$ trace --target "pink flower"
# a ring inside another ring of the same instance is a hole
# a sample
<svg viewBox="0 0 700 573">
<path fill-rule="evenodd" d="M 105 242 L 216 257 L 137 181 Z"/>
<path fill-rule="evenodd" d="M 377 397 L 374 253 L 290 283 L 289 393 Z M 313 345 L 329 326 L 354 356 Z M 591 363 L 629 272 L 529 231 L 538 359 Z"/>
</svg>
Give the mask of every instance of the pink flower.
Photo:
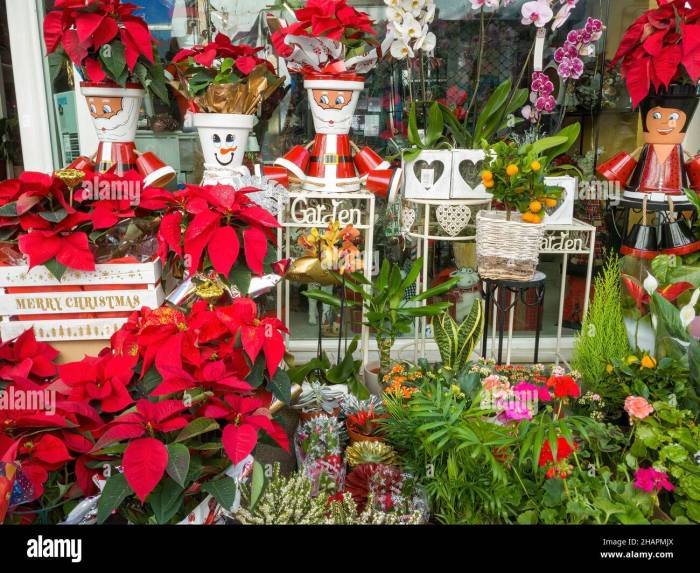
<svg viewBox="0 0 700 573">
<path fill-rule="evenodd" d="M 648 493 L 659 492 L 663 489 L 671 491 L 675 490 L 675 485 L 671 484 L 666 473 L 658 471 L 651 467 L 649 468 L 639 468 L 635 474 L 635 480 L 634 485 L 635 487 Z"/>
<path fill-rule="evenodd" d="M 521 10 L 522 18 L 522 24 L 527 25 L 534 24 L 536 27 L 541 28 L 551 21 L 554 16 L 553 11 L 546 0 L 535 0 L 524 3 Z"/>
<path fill-rule="evenodd" d="M 482 382 L 482 385 L 485 390 L 492 390 L 503 387 L 508 387 L 508 383 L 504 383 L 499 375 L 493 374 L 484 379 Z"/>
<path fill-rule="evenodd" d="M 628 396 L 625 400 L 624 408 L 630 417 L 642 420 L 654 412 L 654 408 L 644 397 L 636 396 Z"/>
</svg>

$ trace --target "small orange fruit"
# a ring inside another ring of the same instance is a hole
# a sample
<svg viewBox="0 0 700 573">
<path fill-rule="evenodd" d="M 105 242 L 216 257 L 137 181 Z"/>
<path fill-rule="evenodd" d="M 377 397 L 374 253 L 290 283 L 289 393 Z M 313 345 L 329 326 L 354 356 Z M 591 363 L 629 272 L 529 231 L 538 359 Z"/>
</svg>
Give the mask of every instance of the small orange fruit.
<svg viewBox="0 0 700 573">
<path fill-rule="evenodd" d="M 552 198 L 547 198 L 546 197 L 545 202 L 546 207 L 551 208 L 556 207 L 557 203 L 557 200 Z"/>
<path fill-rule="evenodd" d="M 537 172 L 541 169 L 541 163 L 538 161 L 533 161 L 530 165 L 532 171 Z"/>
<path fill-rule="evenodd" d="M 539 213 L 542 209 L 542 204 L 540 201 L 534 200 L 529 204 L 529 208 L 531 212 L 535 213 Z"/>
<path fill-rule="evenodd" d="M 491 171 L 487 170 L 486 170 L 482 172 L 481 176 L 484 181 L 494 180 L 493 179 L 493 174 Z"/>
<path fill-rule="evenodd" d="M 488 180 L 484 180 L 483 183 L 486 188 L 493 188 L 495 184 L 494 180 L 492 179 Z"/>
<path fill-rule="evenodd" d="M 517 165 L 513 164 L 509 164 L 506 169 L 506 171 L 507 175 L 512 177 L 513 176 L 519 173 L 519 168 Z"/>
</svg>

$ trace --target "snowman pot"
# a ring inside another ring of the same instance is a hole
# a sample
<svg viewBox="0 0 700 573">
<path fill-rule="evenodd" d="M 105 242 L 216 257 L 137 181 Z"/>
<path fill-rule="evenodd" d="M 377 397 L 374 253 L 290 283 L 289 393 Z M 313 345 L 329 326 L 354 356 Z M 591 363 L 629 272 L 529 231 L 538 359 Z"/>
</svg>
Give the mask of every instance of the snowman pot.
<svg viewBox="0 0 700 573">
<path fill-rule="evenodd" d="M 227 181 L 237 176 L 245 176 L 250 175 L 249 170 L 243 164 L 249 134 L 254 125 L 255 115 L 208 113 L 195 113 L 193 125 L 197 128 L 204 157 L 204 164 L 205 170 L 203 184 L 227 184 Z"/>
</svg>

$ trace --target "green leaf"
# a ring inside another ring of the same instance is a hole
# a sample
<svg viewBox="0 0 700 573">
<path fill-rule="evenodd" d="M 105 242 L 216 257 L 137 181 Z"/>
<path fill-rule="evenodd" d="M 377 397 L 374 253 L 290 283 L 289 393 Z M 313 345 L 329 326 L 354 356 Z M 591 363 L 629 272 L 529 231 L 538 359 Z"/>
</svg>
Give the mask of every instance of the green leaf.
<svg viewBox="0 0 700 573">
<path fill-rule="evenodd" d="M 536 525 L 538 522 L 538 516 L 537 511 L 533 510 L 529 510 L 519 514 L 517 518 L 517 523 L 521 525 Z"/>
<path fill-rule="evenodd" d="M 101 525 L 121 504 L 128 496 L 134 493 L 128 484 L 124 475 L 120 473 L 118 473 L 111 476 L 107 481 L 103 489 L 98 501 L 97 523 Z"/>
<path fill-rule="evenodd" d="M 190 461 L 190 456 L 189 449 L 184 445 L 180 443 L 167 444 L 168 456 L 168 464 L 166 468 L 167 474 L 180 486 L 184 488 L 186 484 L 186 479 L 189 471 Z"/>
<path fill-rule="evenodd" d="M 411 103 L 409 114 L 408 129 L 408 139 L 410 143 L 416 146 L 423 147 L 423 143 L 420 137 L 417 126 L 416 109 L 415 103 Z"/>
<path fill-rule="evenodd" d="M 426 134 L 426 146 L 430 148 L 435 145 L 443 134 L 444 124 L 442 113 L 439 105 L 437 102 L 433 102 L 430 107 L 428 113 L 428 118 Z"/>
<path fill-rule="evenodd" d="M 43 264 L 52 275 L 59 281 L 60 281 L 67 269 L 67 267 L 58 261 L 54 258 L 53 258 Z"/>
<path fill-rule="evenodd" d="M 564 144 L 568 141 L 568 138 L 564 136 L 549 136 L 535 141 L 532 145 L 532 152 L 537 155 L 541 155 L 545 151 L 555 148 Z"/>
<path fill-rule="evenodd" d="M 320 290 L 308 290 L 301 293 L 305 296 L 311 300 L 319 301 L 325 304 L 331 305 L 336 308 L 340 308 L 341 304 L 340 298 L 333 295 Z"/>
<path fill-rule="evenodd" d="M 16 217 L 17 213 L 16 206 L 17 206 L 16 202 L 10 202 L 0 207 L 0 216 L 5 217 Z"/>
<path fill-rule="evenodd" d="M 253 511 L 263 491 L 265 483 L 264 470 L 262 465 L 256 460 L 253 464 L 253 468 L 251 477 L 250 496 L 250 510 Z"/>
<path fill-rule="evenodd" d="M 219 423 L 210 418 L 200 417 L 192 421 L 184 428 L 180 432 L 174 442 L 182 442 L 196 436 L 219 429 Z"/>
<path fill-rule="evenodd" d="M 206 482 L 202 486 L 202 491 L 211 494 L 224 509 L 229 510 L 232 508 L 235 501 L 236 491 L 236 482 L 228 476 L 223 478 Z"/>
<path fill-rule="evenodd" d="M 184 488 L 171 479 L 165 477 L 148 497 L 148 502 L 154 511 L 154 515 L 158 524 L 167 524 L 175 515 L 182 504 L 184 497 Z"/>
<path fill-rule="evenodd" d="M 278 368 L 273 378 L 268 382 L 268 388 L 276 398 L 286 404 L 291 403 L 291 381 L 286 371 L 281 368 Z"/>
<path fill-rule="evenodd" d="M 245 267 L 236 263 L 229 273 L 228 277 L 231 284 L 237 287 L 241 293 L 248 293 L 252 276 L 251 271 Z"/>
<path fill-rule="evenodd" d="M 502 108 L 506 103 L 512 87 L 512 81 L 508 78 L 496 88 L 484 105 L 477 121 L 474 131 L 474 141 L 478 142 L 484 139 L 488 139 L 491 135 L 486 133 L 485 126 L 492 118 L 497 117 L 502 114 Z"/>
<path fill-rule="evenodd" d="M 51 212 L 52 211 L 38 213 L 39 216 L 48 221 L 54 223 L 58 223 L 64 219 L 68 214 L 65 209 L 61 209 Z"/>
<path fill-rule="evenodd" d="M 106 50 L 100 50 L 100 59 L 107 71 L 114 79 L 118 79 L 124 72 L 126 67 L 125 48 L 122 42 L 116 41 L 109 44 L 110 49 L 108 53 Z M 106 54 L 109 53 L 109 58 Z"/>
<path fill-rule="evenodd" d="M 555 507 L 560 506 L 563 500 L 564 492 L 564 487 L 563 480 L 559 478 L 553 478 L 545 481 L 544 485 L 542 487 L 545 492 L 543 499 L 544 504 L 549 507 Z"/>
<path fill-rule="evenodd" d="M 460 279 L 457 277 L 453 277 L 442 283 L 415 296 L 410 299 L 412 301 L 420 301 L 439 296 L 448 292 L 458 284 Z"/>
</svg>

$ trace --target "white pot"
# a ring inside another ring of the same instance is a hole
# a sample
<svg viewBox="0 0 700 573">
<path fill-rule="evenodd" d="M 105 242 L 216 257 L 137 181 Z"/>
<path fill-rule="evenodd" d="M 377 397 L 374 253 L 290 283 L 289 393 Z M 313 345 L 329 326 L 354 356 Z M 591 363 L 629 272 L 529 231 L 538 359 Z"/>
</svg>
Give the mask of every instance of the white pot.
<svg viewBox="0 0 700 573">
<path fill-rule="evenodd" d="M 452 152 L 452 158 L 453 162 L 450 198 L 455 199 L 491 199 L 492 195 L 486 191 L 482 181 L 481 174 L 484 169 L 483 164 L 485 157 L 485 152 L 481 149 L 454 149 Z"/>
<path fill-rule="evenodd" d="M 249 134 L 254 125 L 255 115 L 207 113 L 194 113 L 193 125 L 197 128 L 204 157 L 205 168 L 217 172 L 248 175 L 248 170 L 243 165 Z"/>
<path fill-rule="evenodd" d="M 423 150 L 413 161 L 406 161 L 402 163 L 405 184 L 404 195 L 407 199 L 449 199 L 451 191 L 453 159 L 451 150 Z"/>
<path fill-rule="evenodd" d="M 364 385 L 371 394 L 382 397 L 383 390 L 379 379 L 379 372 L 380 364 L 377 360 L 376 362 L 370 362 L 364 366 Z"/>
<path fill-rule="evenodd" d="M 547 209 L 545 216 L 543 221 L 545 225 L 570 225 L 573 223 L 574 215 L 575 199 L 577 187 L 577 179 L 570 176 L 563 176 L 559 177 L 545 177 L 544 181 L 546 186 L 559 187 L 563 189 L 561 197 L 556 207 L 551 210 Z"/>
<path fill-rule="evenodd" d="M 307 90 L 309 104 L 314 123 L 314 127 L 317 134 L 333 134 L 337 135 L 348 134 L 352 125 L 352 121 L 357 105 L 360 93 L 365 86 L 361 76 L 350 74 L 345 78 L 341 78 L 316 74 L 308 74 L 304 80 L 304 86 Z"/>
<path fill-rule="evenodd" d="M 140 109 L 146 92 L 137 84 L 129 84 L 125 87 L 96 82 L 81 82 L 81 92 L 86 99 L 87 105 L 94 124 L 99 142 L 133 142 L 135 138 Z"/>
</svg>

